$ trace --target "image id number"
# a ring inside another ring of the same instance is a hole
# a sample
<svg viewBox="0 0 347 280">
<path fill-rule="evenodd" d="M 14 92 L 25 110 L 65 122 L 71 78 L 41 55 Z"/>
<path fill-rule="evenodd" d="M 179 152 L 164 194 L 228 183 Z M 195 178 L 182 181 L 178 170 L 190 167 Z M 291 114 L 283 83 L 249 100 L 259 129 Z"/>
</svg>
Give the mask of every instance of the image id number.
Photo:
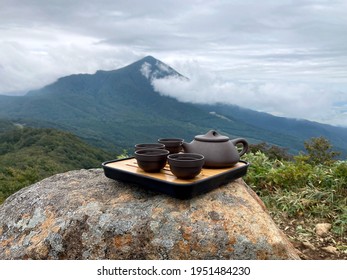
<svg viewBox="0 0 347 280">
<path fill-rule="evenodd" d="M 250 267 L 191 267 L 191 275 L 250 275 Z"/>
</svg>

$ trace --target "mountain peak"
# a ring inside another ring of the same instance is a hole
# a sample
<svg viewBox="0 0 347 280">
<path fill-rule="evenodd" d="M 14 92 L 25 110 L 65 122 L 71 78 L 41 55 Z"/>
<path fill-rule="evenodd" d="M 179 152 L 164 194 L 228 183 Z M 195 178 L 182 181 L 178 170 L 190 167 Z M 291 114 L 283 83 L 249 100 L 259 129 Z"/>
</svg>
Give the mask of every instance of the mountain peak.
<svg viewBox="0 0 347 280">
<path fill-rule="evenodd" d="M 130 68 L 132 69 L 137 68 L 141 73 L 141 74 L 149 80 L 163 78 L 169 76 L 173 76 L 177 77 L 186 78 L 168 65 L 152 56 L 149 55 L 127 66 L 126 68 Z"/>
<path fill-rule="evenodd" d="M 149 55 L 145 57 L 138 61 L 146 62 L 151 64 L 155 64 L 156 62 L 160 62 L 159 60 L 154 57 L 150 55 Z"/>
</svg>

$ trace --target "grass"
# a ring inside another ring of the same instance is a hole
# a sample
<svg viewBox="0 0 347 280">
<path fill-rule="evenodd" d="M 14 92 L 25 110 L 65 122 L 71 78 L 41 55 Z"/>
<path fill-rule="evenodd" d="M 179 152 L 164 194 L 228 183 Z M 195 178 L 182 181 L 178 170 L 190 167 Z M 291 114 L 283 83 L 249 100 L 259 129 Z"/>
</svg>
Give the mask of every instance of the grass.
<svg viewBox="0 0 347 280">
<path fill-rule="evenodd" d="M 298 156 L 292 161 L 287 161 L 275 159 L 269 159 L 263 152 L 247 153 L 243 158 L 251 163 L 248 174 L 244 178 L 247 184 L 251 186 L 261 198 L 268 208 L 271 214 L 275 216 L 285 213 L 290 218 L 296 218 L 322 220 L 328 221 L 333 224 L 332 231 L 343 238 L 346 236 L 347 226 L 347 161 L 335 161 L 328 164 L 316 164 L 308 163 L 303 156 Z"/>
</svg>

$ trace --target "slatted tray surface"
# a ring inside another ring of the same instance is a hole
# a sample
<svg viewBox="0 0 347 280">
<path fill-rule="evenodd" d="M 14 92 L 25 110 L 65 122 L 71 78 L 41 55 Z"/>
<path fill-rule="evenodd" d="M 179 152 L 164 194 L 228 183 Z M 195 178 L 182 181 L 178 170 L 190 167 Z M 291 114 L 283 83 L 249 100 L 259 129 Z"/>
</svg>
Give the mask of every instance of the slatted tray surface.
<svg viewBox="0 0 347 280">
<path fill-rule="evenodd" d="M 204 193 L 218 187 L 223 184 L 238 178 L 246 174 L 249 163 L 240 160 L 234 167 L 214 169 L 203 168 L 199 175 L 192 179 L 179 179 L 171 173 L 168 163 L 159 173 L 148 173 L 139 168 L 135 158 L 126 158 L 126 159 L 107 161 L 102 164 L 106 176 L 112 179 L 134 183 L 138 184 L 145 188 L 156 191 L 168 194 L 174 197 L 183 199 L 190 198 L 201 193 Z"/>
</svg>

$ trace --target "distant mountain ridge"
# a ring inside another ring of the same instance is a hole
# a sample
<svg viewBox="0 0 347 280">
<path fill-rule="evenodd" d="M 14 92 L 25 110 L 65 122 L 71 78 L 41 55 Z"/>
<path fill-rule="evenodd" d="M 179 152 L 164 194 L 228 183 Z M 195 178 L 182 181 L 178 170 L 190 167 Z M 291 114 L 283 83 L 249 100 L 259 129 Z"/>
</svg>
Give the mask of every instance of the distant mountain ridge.
<svg viewBox="0 0 347 280">
<path fill-rule="evenodd" d="M 169 66 L 151 56 L 148 56 L 120 69 L 109 71 L 98 71 L 94 74 L 76 74 L 60 78 L 55 82 L 38 90 L 30 91 L 26 96 L 0 96 L 0 118 L 6 118 L 24 124 L 34 125 L 40 127 L 52 127 L 67 130 L 77 135 L 90 144 L 112 151 L 120 152 L 124 149 L 130 149 L 137 142 L 152 142 L 161 137 L 181 137 L 189 141 L 197 134 L 202 134 L 211 129 L 215 129 L 231 137 L 244 137 L 252 142 L 263 141 L 285 147 L 295 152 L 303 149 L 303 141 L 311 137 L 320 136 L 326 137 L 340 150 L 347 154 L 347 146 L 344 141 L 347 136 L 347 129 L 342 129 L 306 121 L 300 122 L 290 119 L 279 119 L 273 116 L 233 106 L 217 105 L 206 106 L 180 102 L 173 98 L 161 95 L 153 89 L 151 82 L 153 78 L 162 78 L 173 75 L 188 79 Z"/>
<path fill-rule="evenodd" d="M 216 104 L 212 105 L 199 105 L 199 107 L 209 111 L 217 112 L 224 117 L 228 117 L 232 116 L 236 119 L 245 123 L 256 126 L 258 128 L 276 133 L 283 134 L 300 139 L 303 141 L 313 137 L 318 137 L 322 136 L 330 140 L 341 152 L 345 153 L 347 146 L 347 128 L 339 127 L 301 119 L 296 119 L 274 116 L 270 114 L 262 112 L 259 112 L 234 105 Z"/>
</svg>

